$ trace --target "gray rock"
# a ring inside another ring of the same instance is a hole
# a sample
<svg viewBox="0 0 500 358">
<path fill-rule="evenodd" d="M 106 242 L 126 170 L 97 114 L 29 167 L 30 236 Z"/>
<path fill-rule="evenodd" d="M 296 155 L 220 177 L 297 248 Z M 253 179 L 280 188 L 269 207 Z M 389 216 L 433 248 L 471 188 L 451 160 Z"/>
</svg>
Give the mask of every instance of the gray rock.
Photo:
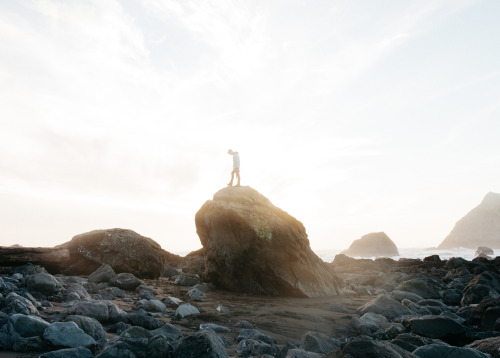
<svg viewBox="0 0 500 358">
<path fill-rule="evenodd" d="M 220 306 L 217 306 L 216 310 L 221 313 L 226 313 L 230 311 L 230 309 L 229 308 L 222 305 L 218 305 Z"/>
<path fill-rule="evenodd" d="M 340 348 L 340 341 L 319 332 L 309 331 L 303 335 L 301 339 L 300 348 L 307 351 L 325 354 L 336 349 Z"/>
<path fill-rule="evenodd" d="M 455 358 L 490 358 L 492 357 L 488 354 L 483 353 L 471 348 L 456 347 L 432 344 L 431 345 L 423 346 L 416 349 L 413 354 L 421 358 L 434 358 L 438 357 Z"/>
<path fill-rule="evenodd" d="M 388 322 L 386 317 L 372 312 L 368 312 L 359 318 L 353 317 L 351 321 L 353 327 L 358 331 L 360 335 L 368 335 L 370 336 L 375 334 L 381 330 L 383 326 L 387 326 Z"/>
<path fill-rule="evenodd" d="M 189 273 L 181 273 L 176 279 L 174 283 L 177 285 L 182 286 L 194 286 L 201 283 L 201 280 L 198 275 Z"/>
<path fill-rule="evenodd" d="M 119 322 L 111 326 L 107 329 L 108 332 L 113 333 L 121 334 L 123 332 L 127 329 L 133 326 L 130 326 L 132 325 L 123 322 Z"/>
<path fill-rule="evenodd" d="M 157 335 L 159 336 L 154 336 L 148 340 L 148 344 L 147 344 L 146 348 L 149 354 L 148 357 L 170 357 L 174 349 L 169 340 L 165 337 L 161 335 Z"/>
<path fill-rule="evenodd" d="M 17 339 L 13 345 L 12 349 L 17 352 L 25 352 L 40 351 L 48 349 L 42 337 L 38 336 L 34 336 L 32 337 L 21 338 Z"/>
<path fill-rule="evenodd" d="M 166 298 L 165 298 L 163 302 L 168 305 L 173 305 L 178 306 L 183 303 L 183 301 L 175 297 L 169 296 Z"/>
<path fill-rule="evenodd" d="M 411 332 L 429 338 L 437 338 L 451 344 L 457 344 L 463 341 L 465 335 L 465 331 L 464 327 L 452 319 L 442 316 L 434 316 L 426 316 L 410 319 L 408 323 Z"/>
<path fill-rule="evenodd" d="M 258 341 L 251 339 L 244 339 L 238 342 L 237 348 L 237 352 L 239 357 L 253 357 L 260 356 L 269 355 L 274 357 L 277 356 L 279 351 L 277 346 L 263 342 Z"/>
<path fill-rule="evenodd" d="M 319 358 L 323 357 L 323 354 L 317 353 L 312 352 L 301 349 L 289 349 L 285 358 Z"/>
<path fill-rule="evenodd" d="M 167 323 L 162 326 L 150 332 L 154 335 L 162 335 L 166 337 L 169 342 L 176 342 L 183 338 L 182 332 L 179 328 L 174 325 Z"/>
<path fill-rule="evenodd" d="M 402 333 L 392 340 L 391 343 L 396 345 L 407 351 L 412 352 L 419 347 L 432 344 L 436 344 L 449 345 L 437 339 L 426 338 L 415 334 L 409 333 Z"/>
<path fill-rule="evenodd" d="M 137 277 L 132 274 L 128 273 L 120 273 L 115 276 L 109 280 L 109 284 L 120 288 L 124 290 L 127 290 L 132 291 L 142 284 L 142 280 L 141 282 Z"/>
<path fill-rule="evenodd" d="M 104 348 L 104 350 L 99 353 L 95 358 L 138 358 L 136 354 L 132 351 L 133 347 L 123 342 L 119 342 Z"/>
<path fill-rule="evenodd" d="M 15 314 L 10 317 L 9 322 L 17 333 L 22 337 L 42 336 L 45 330 L 50 324 L 41 318 L 37 316 L 31 315 Z"/>
<path fill-rule="evenodd" d="M 412 292 L 396 290 L 395 290 L 391 293 L 390 297 L 395 300 L 399 302 L 404 301 L 402 300 L 407 299 L 413 302 L 418 302 L 424 299 L 424 298 Z"/>
<path fill-rule="evenodd" d="M 77 315 L 89 317 L 93 318 L 101 322 L 107 322 L 109 318 L 108 307 L 104 302 L 98 301 L 78 301 L 75 305 L 68 309 L 68 313 L 72 315 Z"/>
<path fill-rule="evenodd" d="M 76 315 L 68 315 L 65 320 L 67 322 L 71 321 L 76 323 L 78 327 L 84 331 L 84 332 L 90 336 L 101 346 L 107 341 L 107 336 L 105 331 L 103 327 L 100 322 L 93 318 L 89 317 L 82 316 Z"/>
<path fill-rule="evenodd" d="M 26 298 L 21 296 L 14 292 L 10 292 L 5 299 L 4 306 L 1 311 L 2 312 L 8 315 L 12 315 L 17 313 L 27 315 L 40 315 L 37 309 L 30 300 Z"/>
<path fill-rule="evenodd" d="M 360 307 L 356 311 L 357 314 L 362 315 L 369 312 L 376 313 L 385 316 L 387 319 L 392 320 L 397 317 L 411 314 L 411 311 L 406 307 L 402 305 L 398 302 L 388 297 L 384 295 L 378 297 Z"/>
<path fill-rule="evenodd" d="M 413 354 L 391 343 L 382 341 L 375 341 L 371 338 L 367 336 L 359 336 L 347 342 L 344 347 L 328 354 L 324 357 L 341 358 L 416 358 Z"/>
<path fill-rule="evenodd" d="M 432 313 L 428 308 L 420 306 L 420 305 L 416 303 L 406 299 L 405 299 L 400 303 L 404 306 L 409 308 L 414 315 L 420 315 L 418 316 L 428 315 L 432 315 Z"/>
<path fill-rule="evenodd" d="M 443 297 L 443 302 L 448 305 L 453 306 L 459 306 L 461 303 L 462 295 L 460 291 L 455 289 L 449 289 L 444 292 Z"/>
<path fill-rule="evenodd" d="M 442 289 L 443 287 L 442 283 L 428 276 L 423 275 L 401 282 L 396 289 L 401 291 L 405 291 L 412 292 L 424 298 L 442 298 L 443 293 Z"/>
<path fill-rule="evenodd" d="M 20 281 L 24 279 L 24 276 L 20 273 L 14 273 L 12 276 L 12 278 L 17 280 Z"/>
<path fill-rule="evenodd" d="M 120 336 L 126 338 L 149 338 L 153 337 L 153 333 L 146 329 L 141 327 L 133 326 L 124 331 Z"/>
<path fill-rule="evenodd" d="M 171 279 L 179 275 L 180 274 L 180 270 L 176 268 L 169 266 L 167 266 L 161 275 L 161 277 L 163 277 Z"/>
<path fill-rule="evenodd" d="M 126 322 L 127 320 L 128 314 L 113 303 L 108 301 L 105 301 L 105 305 L 107 306 L 108 312 L 108 317 L 109 322 L 113 323 L 120 322 Z"/>
<path fill-rule="evenodd" d="M 147 292 L 151 294 L 152 296 L 156 296 L 157 294 L 157 292 L 151 287 L 145 284 L 141 284 L 134 290 L 140 294 L 143 292 Z"/>
<path fill-rule="evenodd" d="M 262 333 L 256 329 L 241 329 L 237 338 L 238 342 L 244 339 L 251 339 L 256 341 L 265 343 L 270 344 L 276 344 L 277 342 L 271 337 Z"/>
<path fill-rule="evenodd" d="M 47 273 L 38 273 L 29 277 L 27 281 L 27 286 L 30 291 L 36 291 L 41 293 L 45 295 L 50 295 L 55 294 L 61 291 L 62 287 L 55 277 Z"/>
<path fill-rule="evenodd" d="M 13 344 L 12 349 L 17 352 L 28 352 L 39 351 L 47 349 L 47 346 L 42 338 L 37 336 L 38 337 L 34 337 L 20 338 Z"/>
<path fill-rule="evenodd" d="M 177 308 L 173 314 L 173 317 L 177 319 L 181 319 L 191 315 L 195 315 L 200 313 L 200 311 L 194 306 L 188 303 L 186 303 L 181 305 Z"/>
<path fill-rule="evenodd" d="M 200 330 L 206 329 L 210 329 L 217 333 L 227 333 L 231 332 L 231 329 L 227 327 L 211 323 L 202 323 L 204 324 L 200 324 Z"/>
<path fill-rule="evenodd" d="M 450 308 L 441 301 L 440 300 L 432 299 L 426 299 L 419 301 L 418 304 L 423 307 L 426 307 L 430 309 L 433 308 L 437 308 L 439 312 L 440 313 L 446 311 L 450 311 Z"/>
<path fill-rule="evenodd" d="M 82 285 L 78 284 L 70 284 L 69 286 L 68 284 L 64 290 L 66 294 L 72 293 L 76 293 L 82 299 L 86 298 L 89 299 L 91 298 L 90 294 L 87 291 Z"/>
<path fill-rule="evenodd" d="M 70 292 L 66 297 L 67 302 L 72 302 L 80 300 L 80 296 L 76 293 L 74 292 Z"/>
<path fill-rule="evenodd" d="M 8 321 L 10 317 L 9 315 L 5 313 L 0 311 L 0 327 L 1 327 Z M 0 299 L 1 301 L 1 296 Z"/>
<path fill-rule="evenodd" d="M 196 300 L 202 300 L 206 298 L 207 297 L 206 294 L 201 291 L 197 289 L 193 288 L 194 289 L 189 290 L 187 294 L 191 299 Z"/>
<path fill-rule="evenodd" d="M 95 283 L 108 282 L 114 277 L 117 275 L 111 266 L 107 264 L 103 264 L 95 271 L 88 276 L 88 280 Z"/>
<path fill-rule="evenodd" d="M 75 348 L 68 348 L 49 352 L 41 354 L 38 358 L 92 358 L 94 357 L 92 353 L 89 349 L 82 347 Z M 116 357 L 121 357 L 120 355 Z"/>
<path fill-rule="evenodd" d="M 442 316 L 455 320 L 456 322 L 460 324 L 464 324 L 466 320 L 462 317 L 453 312 L 449 311 L 444 311 L 446 312 L 441 313 Z"/>
<path fill-rule="evenodd" d="M 156 299 L 152 299 L 148 300 L 144 299 L 141 299 L 134 304 L 134 308 L 136 309 L 140 309 L 141 308 L 148 312 L 157 312 L 166 313 L 168 312 L 168 308 L 160 301 Z"/>
<path fill-rule="evenodd" d="M 235 325 L 235 327 L 240 328 L 249 329 L 253 329 L 253 327 L 251 323 L 245 320 L 244 320 L 237 322 Z"/>
<path fill-rule="evenodd" d="M 90 336 L 86 334 L 83 330 L 79 328 L 75 322 L 54 322 L 45 331 L 43 335 L 44 339 L 55 347 L 61 347 L 74 348 L 82 346 L 89 349 L 94 350 L 97 345 L 95 340 Z"/>
<path fill-rule="evenodd" d="M 500 276 L 493 272 L 486 271 L 474 277 L 465 287 L 461 303 L 463 307 L 464 306 L 476 303 L 480 303 L 483 298 L 488 297 L 497 298 L 495 297 L 500 297 Z"/>
<path fill-rule="evenodd" d="M 182 341 L 175 351 L 173 356 L 176 358 L 200 357 L 207 358 L 228 358 L 228 355 L 225 349 L 223 341 L 211 330 L 203 330 L 183 339 Z"/>
<path fill-rule="evenodd" d="M 211 288 L 210 289 L 209 285 L 205 284 L 198 284 L 196 285 L 191 288 L 196 289 L 197 289 L 202 292 L 206 292 L 210 290 Z"/>
<path fill-rule="evenodd" d="M 164 323 L 148 315 L 144 310 L 140 309 L 137 314 L 127 314 L 126 318 L 126 322 L 132 324 L 133 326 L 137 326 L 145 328 L 149 330 L 153 330 L 159 328 L 164 325 Z"/>
</svg>

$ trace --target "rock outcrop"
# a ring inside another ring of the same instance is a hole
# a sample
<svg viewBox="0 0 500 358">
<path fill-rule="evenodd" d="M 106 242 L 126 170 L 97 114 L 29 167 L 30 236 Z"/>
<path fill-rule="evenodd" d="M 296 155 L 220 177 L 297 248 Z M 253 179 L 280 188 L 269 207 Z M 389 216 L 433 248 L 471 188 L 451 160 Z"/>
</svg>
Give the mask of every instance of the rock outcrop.
<svg viewBox="0 0 500 358">
<path fill-rule="evenodd" d="M 341 253 L 349 256 L 370 257 L 386 257 L 399 256 L 399 252 L 397 247 L 393 241 L 383 232 L 379 232 L 375 233 L 371 233 L 363 236 L 359 239 L 354 241 L 348 249 Z"/>
<path fill-rule="evenodd" d="M 66 272 L 73 274 L 90 274 L 104 264 L 110 265 L 116 273 L 130 273 L 141 278 L 156 278 L 161 275 L 165 266 L 167 256 L 169 253 L 161 248 L 159 244 L 152 239 L 142 236 L 131 230 L 119 229 L 110 229 L 108 230 L 97 230 L 74 236 L 72 240 L 59 246 L 68 250 L 70 254 L 70 264 Z"/>
<path fill-rule="evenodd" d="M 451 249 L 463 247 L 464 248 L 475 249 L 479 246 L 485 246 L 494 249 L 500 249 L 500 194 L 496 193 L 490 192 L 485 197 L 481 203 L 461 219 L 457 223 L 451 232 L 438 247 L 440 249 Z"/>
<path fill-rule="evenodd" d="M 70 262 L 70 255 L 68 250 L 61 248 L 22 247 L 17 246 L 5 247 L 0 245 L 0 266 L 20 266 L 29 262 L 34 265 L 39 265 L 45 267 L 47 271 L 54 273 L 58 273 L 64 270 Z"/>
<path fill-rule="evenodd" d="M 327 296 L 339 294 L 338 282 L 331 269 L 311 250 L 305 229 L 302 223 L 270 202 L 266 197 L 248 186 L 225 188 L 217 192 L 212 200 L 207 201 L 196 214 L 195 219 L 197 231 L 205 251 L 205 274 L 207 279 L 222 288 L 234 291 L 258 294 L 309 297 Z"/>
</svg>

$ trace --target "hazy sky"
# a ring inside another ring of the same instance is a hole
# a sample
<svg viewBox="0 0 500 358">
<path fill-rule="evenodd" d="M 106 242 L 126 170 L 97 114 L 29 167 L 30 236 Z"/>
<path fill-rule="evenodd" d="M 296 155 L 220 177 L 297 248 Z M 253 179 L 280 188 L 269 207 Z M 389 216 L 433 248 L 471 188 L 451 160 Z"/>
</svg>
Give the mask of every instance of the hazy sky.
<svg viewBox="0 0 500 358">
<path fill-rule="evenodd" d="M 500 1 L 452 0 L 345 1 L 125 0 L 0 1 L 0 245 L 51 246 L 70 240 L 74 235 L 95 229 L 125 227 L 158 241 L 168 252 L 189 251 L 201 247 L 194 224 L 195 212 L 228 182 L 233 163 L 227 149 L 240 151 L 242 185 L 249 185 L 304 223 L 313 249 L 346 248 L 354 240 L 369 232 L 384 231 L 400 247 L 437 247 L 459 219 L 479 203 L 488 191 L 500 192 Z"/>
</svg>

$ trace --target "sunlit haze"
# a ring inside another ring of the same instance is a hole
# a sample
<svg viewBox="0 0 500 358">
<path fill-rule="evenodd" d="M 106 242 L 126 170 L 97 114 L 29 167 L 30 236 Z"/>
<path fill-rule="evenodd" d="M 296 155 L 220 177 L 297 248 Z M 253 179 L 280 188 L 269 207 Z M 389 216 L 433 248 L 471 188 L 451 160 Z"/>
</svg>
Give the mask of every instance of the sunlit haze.
<svg viewBox="0 0 500 358">
<path fill-rule="evenodd" d="M 242 185 L 249 185 L 304 223 L 313 249 L 347 248 L 351 242 L 370 232 L 384 231 L 399 247 L 436 247 L 452 229 L 456 221 L 478 204 L 489 191 L 500 192 L 500 0 L 347 1 L 183 1 L 139 0 L 121 1 L 25 0 L 0 2 L 0 245 L 53 246 L 70 240 L 74 235 L 96 229 L 125 228 L 156 240 L 166 251 L 185 252 L 201 248 L 193 218 L 198 209 L 229 181 L 233 163 L 228 148 L 240 153 Z"/>
</svg>

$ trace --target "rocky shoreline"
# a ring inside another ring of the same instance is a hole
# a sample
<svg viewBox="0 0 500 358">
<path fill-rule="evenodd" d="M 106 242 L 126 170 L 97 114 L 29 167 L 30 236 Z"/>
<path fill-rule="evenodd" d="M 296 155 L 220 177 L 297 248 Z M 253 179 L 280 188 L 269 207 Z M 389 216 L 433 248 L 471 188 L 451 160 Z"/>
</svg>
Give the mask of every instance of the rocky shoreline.
<svg viewBox="0 0 500 358">
<path fill-rule="evenodd" d="M 329 265 L 341 282 L 342 295 L 317 298 L 266 297 L 220 290 L 193 273 L 187 273 L 175 267 L 168 267 L 159 279 L 140 279 L 129 273 L 116 274 L 109 265 L 104 265 L 88 276 L 50 275 L 43 267 L 30 264 L 3 268 L 0 280 L 0 353 L 8 357 L 214 357 L 265 357 L 298 358 L 337 357 L 500 357 L 500 257 L 493 259 L 479 257 L 471 261 L 457 258 L 442 261 L 437 255 L 422 259 L 355 259 L 339 254 Z"/>
</svg>

